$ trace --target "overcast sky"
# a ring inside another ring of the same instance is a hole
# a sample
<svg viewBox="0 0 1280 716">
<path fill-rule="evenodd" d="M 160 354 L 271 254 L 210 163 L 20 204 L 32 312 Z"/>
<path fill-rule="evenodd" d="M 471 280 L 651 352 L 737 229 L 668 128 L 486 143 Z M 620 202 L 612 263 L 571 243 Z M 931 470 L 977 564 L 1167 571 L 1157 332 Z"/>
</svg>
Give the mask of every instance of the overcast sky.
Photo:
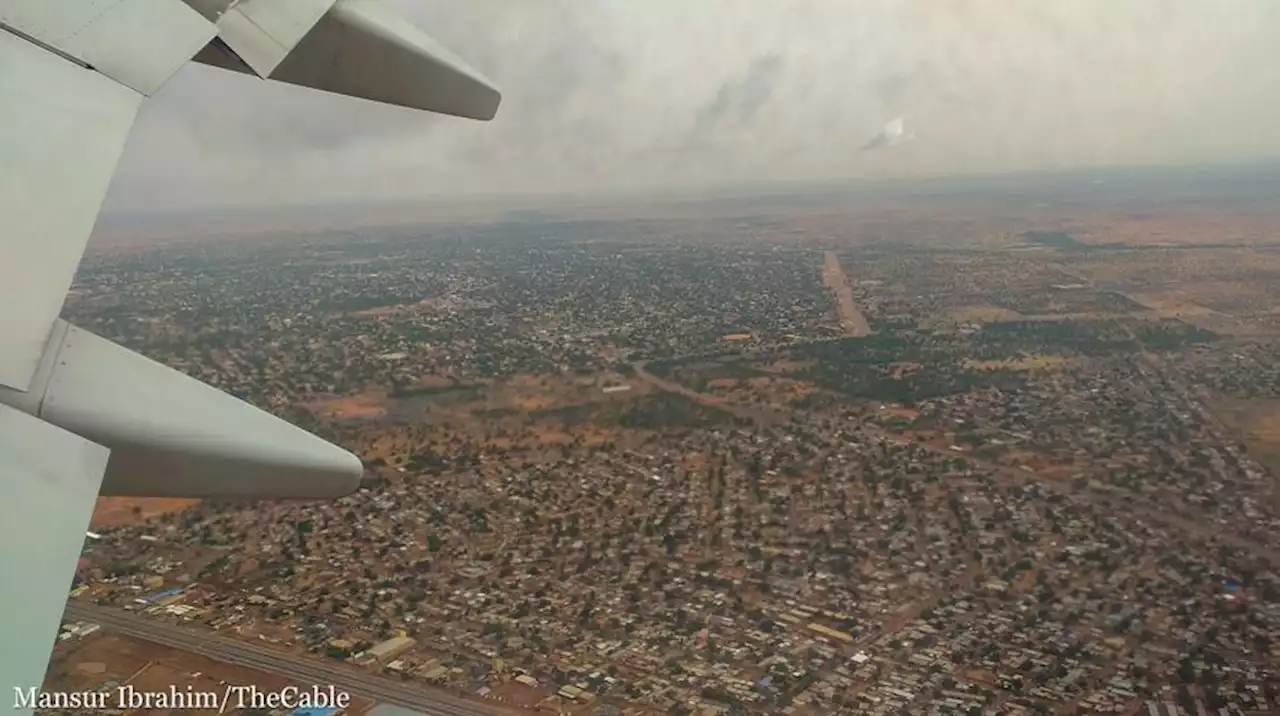
<svg viewBox="0 0 1280 716">
<path fill-rule="evenodd" d="M 395 7 L 498 84 L 505 96 L 497 118 L 487 123 L 410 112 L 193 65 L 179 73 L 143 110 L 108 201 L 113 210 L 394 200 L 494 194 L 593 193 L 832 178 L 903 177 L 1105 165 L 1177 164 L 1280 157 L 1280 1 L 1264 0 L 387 0 Z M 901 115 L 915 137 L 893 148 L 858 152 L 886 122 Z"/>
</svg>

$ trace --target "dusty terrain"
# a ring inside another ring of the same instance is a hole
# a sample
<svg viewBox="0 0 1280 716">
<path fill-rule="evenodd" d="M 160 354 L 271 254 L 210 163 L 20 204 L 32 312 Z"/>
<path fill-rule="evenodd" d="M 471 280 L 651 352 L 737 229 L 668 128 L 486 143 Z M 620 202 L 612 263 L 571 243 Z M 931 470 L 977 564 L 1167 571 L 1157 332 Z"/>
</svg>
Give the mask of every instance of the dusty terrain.
<svg viewBox="0 0 1280 716">
<path fill-rule="evenodd" d="M 197 691 L 221 691 L 223 683 L 238 684 L 254 684 L 272 690 L 295 684 L 275 675 L 247 668 L 229 665 L 203 657 L 125 636 L 100 631 L 79 640 L 59 643 L 54 651 L 46 677 L 45 689 L 57 691 L 83 691 L 105 686 L 128 684 L 143 692 L 165 692 L 172 686 L 183 692 L 188 686 Z M 365 712 L 373 705 L 367 699 L 352 699 L 352 707 L 345 713 L 360 714 Z M 159 714 L 172 712 L 152 710 L 146 713 Z"/>
<path fill-rule="evenodd" d="M 179 511 L 196 504 L 197 500 L 174 498 L 118 497 L 99 497 L 91 521 L 91 527 L 103 528 L 122 525 L 139 524 L 154 516 L 169 512 Z"/>
<path fill-rule="evenodd" d="M 386 407 L 387 395 L 385 391 L 371 391 L 354 395 L 335 398 L 312 403 L 307 406 L 319 417 L 337 421 L 379 417 L 386 414 Z"/>
<path fill-rule="evenodd" d="M 1210 408 L 1215 416 L 1243 443 L 1249 454 L 1274 476 L 1280 476 L 1280 401 L 1272 399 L 1259 399 L 1223 398 L 1210 402 Z"/>
<path fill-rule="evenodd" d="M 962 324 L 971 323 L 978 324 L 995 322 L 1019 320 L 1022 316 L 1018 312 L 1000 307 L 981 304 L 961 306 L 947 312 L 936 321 L 937 324 L 951 323 Z"/>
</svg>

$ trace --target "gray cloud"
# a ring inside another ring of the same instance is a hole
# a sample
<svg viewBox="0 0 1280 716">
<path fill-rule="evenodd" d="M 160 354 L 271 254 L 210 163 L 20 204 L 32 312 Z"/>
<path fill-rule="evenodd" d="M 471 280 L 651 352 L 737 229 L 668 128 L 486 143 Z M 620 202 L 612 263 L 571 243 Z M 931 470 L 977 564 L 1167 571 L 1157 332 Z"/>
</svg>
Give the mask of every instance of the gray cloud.
<svg viewBox="0 0 1280 716">
<path fill-rule="evenodd" d="M 770 98 L 779 80 L 783 62 L 777 54 L 768 54 L 753 61 L 743 78 L 722 84 L 711 103 L 698 113 L 696 134 L 701 135 L 714 130 L 728 118 L 742 123 L 751 120 Z"/>
<path fill-rule="evenodd" d="M 196 67 L 185 69 L 145 107 L 109 199 L 113 209 L 401 199 L 494 193 L 583 193 L 838 177 L 895 177 L 1099 165 L 1181 163 L 1280 156 L 1280 67 L 1272 46 L 1280 31 L 1280 4 L 1270 0 L 1074 0 L 1070 2 L 965 0 L 771 0 L 539 0 L 388 0 L 417 23 L 497 82 L 505 92 L 498 118 L 488 124 L 421 114 Z M 919 137 L 889 153 L 857 151 L 889 118 L 907 115 Z"/>
</svg>

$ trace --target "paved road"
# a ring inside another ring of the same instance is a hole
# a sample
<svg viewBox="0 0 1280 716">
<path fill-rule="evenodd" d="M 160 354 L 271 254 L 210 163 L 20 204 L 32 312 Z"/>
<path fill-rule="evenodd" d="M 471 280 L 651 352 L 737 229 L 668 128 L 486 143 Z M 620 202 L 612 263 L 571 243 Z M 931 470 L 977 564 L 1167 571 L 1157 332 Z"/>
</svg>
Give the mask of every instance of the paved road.
<svg viewBox="0 0 1280 716">
<path fill-rule="evenodd" d="M 209 632 L 156 621 L 116 609 L 69 602 L 65 611 L 66 617 L 100 624 L 106 629 L 155 643 L 193 653 L 225 663 L 253 668 L 285 677 L 303 687 L 332 685 L 353 694 L 415 710 L 428 716 L 493 716 L 510 712 L 406 683 L 367 673 L 341 663 L 283 652 L 264 645 L 232 639 Z"/>
</svg>

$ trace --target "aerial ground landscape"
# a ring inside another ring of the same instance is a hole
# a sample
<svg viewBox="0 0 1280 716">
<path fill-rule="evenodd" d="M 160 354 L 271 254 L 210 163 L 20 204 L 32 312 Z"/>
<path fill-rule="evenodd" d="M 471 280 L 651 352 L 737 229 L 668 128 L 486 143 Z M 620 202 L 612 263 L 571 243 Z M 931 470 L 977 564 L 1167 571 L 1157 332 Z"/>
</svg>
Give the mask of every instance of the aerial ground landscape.
<svg viewBox="0 0 1280 716">
<path fill-rule="evenodd" d="M 1280 706 L 1280 216 L 1274 175 L 1161 177 L 1153 174 L 946 184 L 871 195 L 831 193 L 584 208 L 380 224 L 374 215 L 344 227 L 239 231 L 213 239 L 153 231 L 155 241 L 101 240 L 92 244 L 64 313 L 77 323 L 353 449 L 368 465 L 363 488 L 334 502 L 223 503 L 103 498 L 96 514 L 45 686 L 84 689 L 101 685 L 338 684 L 354 693 L 350 714 L 387 702 L 431 714 L 1267 714 Z"/>
</svg>

